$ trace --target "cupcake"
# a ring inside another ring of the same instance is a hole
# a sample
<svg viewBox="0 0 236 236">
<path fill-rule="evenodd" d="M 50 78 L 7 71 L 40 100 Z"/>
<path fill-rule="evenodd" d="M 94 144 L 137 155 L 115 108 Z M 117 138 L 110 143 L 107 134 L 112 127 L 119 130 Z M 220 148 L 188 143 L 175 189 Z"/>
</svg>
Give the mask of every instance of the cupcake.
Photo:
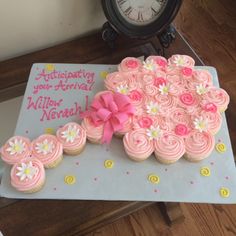
<svg viewBox="0 0 236 236">
<path fill-rule="evenodd" d="M 173 163 L 177 161 L 184 155 L 185 151 L 185 144 L 182 138 L 175 134 L 171 132 L 166 132 L 159 138 L 154 141 L 154 149 L 155 156 L 157 159 L 159 161 L 164 164 L 169 164 Z"/>
<path fill-rule="evenodd" d="M 45 182 L 45 170 L 43 164 L 38 160 L 34 158 L 30 159 L 24 159 L 13 165 L 10 175 L 11 175 L 11 185 L 17 190 L 26 193 L 33 193 L 39 191 L 43 186 Z"/>
<path fill-rule="evenodd" d="M 192 130 L 189 134 L 185 139 L 185 146 L 186 152 L 184 156 L 186 159 L 192 162 L 197 162 L 202 160 L 208 157 L 212 152 L 214 148 L 215 142 L 214 136 L 208 132 L 203 131 L 201 132 L 197 130 Z"/>
<path fill-rule="evenodd" d="M 57 139 L 61 142 L 63 146 L 63 150 L 65 154 L 70 155 L 76 155 L 80 154 L 83 150 L 85 146 L 86 142 L 86 132 L 84 128 L 83 128 L 78 124 L 74 122 L 69 122 L 71 123 L 68 123 L 64 126 L 63 127 L 58 129 L 56 133 Z"/>
<path fill-rule="evenodd" d="M 8 164 L 12 165 L 19 162 L 20 161 L 25 158 L 29 157 L 30 153 L 30 140 L 27 138 L 20 136 L 15 136 L 11 138 L 5 143 L 1 149 L 1 156 L 2 160 Z"/>
<path fill-rule="evenodd" d="M 46 168 L 53 168 L 55 167 L 62 161 L 63 157 L 63 147 L 62 145 L 54 135 L 46 134 L 44 134 L 32 141 L 32 156 L 40 160 Z"/>
<path fill-rule="evenodd" d="M 82 127 L 86 132 L 87 139 L 92 143 L 96 144 L 100 144 L 102 139 L 103 133 L 103 129 L 104 129 L 103 125 L 95 126 L 92 122 L 90 118 L 84 118 L 81 124 Z"/>
<path fill-rule="evenodd" d="M 141 129 L 134 130 L 128 133 L 126 133 L 123 139 L 124 147 L 127 154 L 130 158 L 136 161 L 142 161 L 146 159 L 152 154 L 154 150 L 153 141 L 148 137 L 146 129 L 139 128 Z"/>
</svg>

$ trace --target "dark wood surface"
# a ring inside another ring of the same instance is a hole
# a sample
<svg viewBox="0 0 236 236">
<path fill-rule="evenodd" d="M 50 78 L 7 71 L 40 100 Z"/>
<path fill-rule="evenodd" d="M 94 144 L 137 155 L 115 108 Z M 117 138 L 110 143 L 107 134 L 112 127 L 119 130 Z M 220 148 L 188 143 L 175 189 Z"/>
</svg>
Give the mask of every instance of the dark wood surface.
<svg viewBox="0 0 236 236">
<path fill-rule="evenodd" d="M 119 218 L 134 212 L 151 204 L 156 208 L 156 203 L 138 202 L 115 202 L 93 201 L 83 201 L 21 200 L 17 201 L 4 199 L 0 199 L 0 229 L 6 236 L 16 235 L 81 235 L 111 222 Z M 101 40 L 100 33 L 37 52 L 0 63 L 0 99 L 10 98 L 23 94 L 31 66 L 34 62 L 69 63 L 117 63 L 123 58 L 127 56 L 147 56 L 153 54 L 157 54 L 159 46 L 157 38 L 153 38 L 145 41 L 133 41 L 123 38 L 118 39 L 116 50 L 108 49 L 107 45 Z M 166 52 L 167 57 L 175 53 L 181 53 L 190 55 L 194 58 L 199 66 L 201 63 L 193 52 L 178 34 L 176 40 L 172 46 Z M 166 204 L 164 208 L 166 214 L 166 218 L 171 222 L 182 220 L 183 216 L 179 204 L 170 205 Z"/>
</svg>

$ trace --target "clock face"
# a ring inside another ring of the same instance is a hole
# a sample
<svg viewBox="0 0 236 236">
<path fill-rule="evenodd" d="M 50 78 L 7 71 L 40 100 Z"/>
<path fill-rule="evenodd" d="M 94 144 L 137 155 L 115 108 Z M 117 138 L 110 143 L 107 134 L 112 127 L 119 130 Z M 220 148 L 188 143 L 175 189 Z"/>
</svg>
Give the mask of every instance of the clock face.
<svg viewBox="0 0 236 236">
<path fill-rule="evenodd" d="M 157 19 L 162 13 L 166 6 L 167 0 L 116 0 L 115 2 L 120 13 L 127 22 L 134 25 L 146 25 L 151 23 Z"/>
</svg>

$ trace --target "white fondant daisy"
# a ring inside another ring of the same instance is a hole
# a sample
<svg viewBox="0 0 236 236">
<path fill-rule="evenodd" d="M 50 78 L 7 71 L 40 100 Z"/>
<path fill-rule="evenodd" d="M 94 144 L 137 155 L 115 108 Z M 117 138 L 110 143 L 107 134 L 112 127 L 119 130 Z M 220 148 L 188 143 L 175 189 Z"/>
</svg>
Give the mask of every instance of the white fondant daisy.
<svg viewBox="0 0 236 236">
<path fill-rule="evenodd" d="M 168 95 L 170 88 L 170 86 L 168 85 L 163 84 L 158 86 L 160 87 L 158 89 L 161 93 L 161 95 Z"/>
<path fill-rule="evenodd" d="M 21 140 L 23 139 L 17 140 L 19 139 L 15 139 L 11 141 L 9 141 L 9 146 L 11 146 L 7 148 L 6 151 L 10 152 L 10 155 L 19 154 L 20 154 L 25 151 L 25 143 Z"/>
<path fill-rule="evenodd" d="M 184 66 L 186 63 L 186 58 L 185 57 L 181 55 L 177 55 L 173 61 L 176 66 Z"/>
<path fill-rule="evenodd" d="M 119 85 L 117 88 L 117 92 L 118 92 L 125 95 L 128 94 L 129 90 L 128 86 L 126 85 Z"/>
<path fill-rule="evenodd" d="M 37 170 L 37 168 L 35 168 L 32 164 L 32 162 L 28 162 L 30 163 L 25 164 L 27 163 L 21 163 L 21 166 L 17 167 L 17 170 L 20 172 L 15 173 L 17 174 L 15 175 L 20 177 L 20 181 L 22 181 L 27 178 L 30 179 L 32 179 L 34 176 Z"/>
<path fill-rule="evenodd" d="M 150 101 L 146 107 L 147 111 L 148 114 L 155 115 L 159 112 L 159 105 L 156 103 L 152 101 L 151 102 Z"/>
<path fill-rule="evenodd" d="M 157 139 L 161 136 L 162 132 L 159 126 L 156 127 L 152 126 L 148 129 L 147 130 L 147 134 L 149 138 L 149 139 L 154 140 L 152 139 Z"/>
<path fill-rule="evenodd" d="M 196 92 L 200 95 L 204 94 L 208 92 L 208 87 L 206 85 L 202 84 L 198 85 L 196 87 Z"/>
<path fill-rule="evenodd" d="M 203 117 L 199 117 L 201 118 L 196 118 L 194 121 L 194 125 L 195 129 L 200 130 L 198 131 L 202 132 L 208 129 L 208 121 L 206 118 L 204 121 Z"/>
<path fill-rule="evenodd" d="M 147 70 L 154 71 L 155 69 L 155 64 L 153 60 L 153 59 L 149 60 L 146 60 L 146 62 L 143 62 L 143 68 L 145 68 Z"/>
<path fill-rule="evenodd" d="M 65 138 L 66 140 L 66 142 L 72 142 L 70 143 L 74 142 L 74 141 L 79 134 L 80 130 L 76 128 L 76 127 L 74 124 L 73 128 L 70 124 L 67 130 L 62 132 L 62 138 Z"/>
<path fill-rule="evenodd" d="M 43 155 L 45 155 L 49 153 L 52 153 L 54 147 L 53 142 L 48 142 L 48 140 L 46 139 L 41 143 L 36 143 L 36 147 L 35 148 L 37 151 L 37 153 L 43 153 Z"/>
</svg>

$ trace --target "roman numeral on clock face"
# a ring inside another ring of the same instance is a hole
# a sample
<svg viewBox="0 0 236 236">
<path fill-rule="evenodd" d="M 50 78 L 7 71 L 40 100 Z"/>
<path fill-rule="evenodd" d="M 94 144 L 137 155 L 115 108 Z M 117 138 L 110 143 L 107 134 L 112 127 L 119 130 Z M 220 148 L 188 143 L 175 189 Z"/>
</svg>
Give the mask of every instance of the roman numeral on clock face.
<svg viewBox="0 0 236 236">
<path fill-rule="evenodd" d="M 128 1 L 126 0 L 118 0 L 118 3 L 120 6 L 126 2 Z"/>
<path fill-rule="evenodd" d="M 126 15 L 130 15 L 131 11 L 132 13 L 133 8 L 131 6 L 129 7 L 124 11 Z"/>
<path fill-rule="evenodd" d="M 138 14 L 138 21 L 144 21 L 143 17 L 142 12 L 139 11 Z"/>
</svg>

